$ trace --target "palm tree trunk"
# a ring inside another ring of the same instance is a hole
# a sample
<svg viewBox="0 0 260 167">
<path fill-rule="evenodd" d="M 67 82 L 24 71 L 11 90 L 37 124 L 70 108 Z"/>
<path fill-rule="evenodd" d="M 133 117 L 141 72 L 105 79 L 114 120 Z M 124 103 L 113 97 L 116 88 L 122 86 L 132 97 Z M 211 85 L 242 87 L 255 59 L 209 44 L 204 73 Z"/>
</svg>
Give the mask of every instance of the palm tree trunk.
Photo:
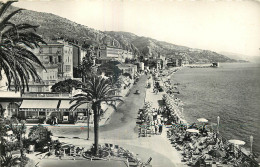
<svg viewBox="0 0 260 167">
<path fill-rule="evenodd" d="M 98 147 L 99 131 L 99 107 L 97 106 L 95 106 L 94 115 L 94 152 L 96 156 L 98 153 Z"/>
<path fill-rule="evenodd" d="M 24 152 L 23 149 L 24 151 L 22 137 L 22 133 L 18 134 L 20 135 L 20 141 L 19 139 L 20 143 L 20 150 L 21 158 L 25 157 L 24 156 Z"/>
</svg>

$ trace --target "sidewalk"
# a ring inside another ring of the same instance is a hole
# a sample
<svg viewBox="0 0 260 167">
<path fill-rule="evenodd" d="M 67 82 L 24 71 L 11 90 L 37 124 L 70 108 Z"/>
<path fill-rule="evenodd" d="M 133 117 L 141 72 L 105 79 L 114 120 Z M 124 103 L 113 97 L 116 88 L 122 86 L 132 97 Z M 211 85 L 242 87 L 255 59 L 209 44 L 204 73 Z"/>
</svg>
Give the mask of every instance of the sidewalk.
<svg viewBox="0 0 260 167">
<path fill-rule="evenodd" d="M 149 146 L 150 148 L 151 144 L 153 145 L 152 149 L 157 152 L 161 154 L 170 159 L 173 164 L 177 167 L 188 166 L 181 162 L 182 155 L 181 157 L 181 152 L 178 152 L 171 144 L 168 138 L 167 137 L 167 129 L 164 125 L 163 127 L 163 130 L 161 135 L 153 135 L 150 137 L 144 137 L 144 140 L 146 140 L 146 142 L 150 144 Z M 145 102 L 152 102 L 152 108 L 159 108 L 159 104 L 158 101 L 163 99 L 162 98 L 163 94 L 165 94 L 164 90 L 163 92 L 153 93 L 153 82 L 151 78 L 150 82 L 151 84 L 151 88 L 147 89 L 146 94 Z"/>
</svg>

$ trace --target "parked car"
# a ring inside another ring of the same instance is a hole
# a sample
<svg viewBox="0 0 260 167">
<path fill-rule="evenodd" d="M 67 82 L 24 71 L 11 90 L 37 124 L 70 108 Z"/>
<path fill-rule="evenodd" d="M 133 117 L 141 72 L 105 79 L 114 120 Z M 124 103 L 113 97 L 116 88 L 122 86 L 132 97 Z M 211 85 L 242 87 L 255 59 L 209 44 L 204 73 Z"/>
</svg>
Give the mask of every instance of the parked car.
<svg viewBox="0 0 260 167">
<path fill-rule="evenodd" d="M 140 91 L 138 90 L 136 90 L 135 94 L 140 94 Z"/>
</svg>

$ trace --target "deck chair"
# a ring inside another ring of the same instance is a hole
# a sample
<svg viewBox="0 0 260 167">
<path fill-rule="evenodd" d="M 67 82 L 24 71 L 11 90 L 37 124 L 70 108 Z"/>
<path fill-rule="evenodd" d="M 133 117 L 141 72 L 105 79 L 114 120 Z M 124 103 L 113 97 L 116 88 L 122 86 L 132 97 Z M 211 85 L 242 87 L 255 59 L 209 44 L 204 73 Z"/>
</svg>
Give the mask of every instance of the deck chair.
<svg viewBox="0 0 260 167">
<path fill-rule="evenodd" d="M 146 132 L 148 133 L 146 133 L 148 137 L 151 137 L 151 130 L 149 129 L 148 128 Z"/>
<path fill-rule="evenodd" d="M 150 163 L 152 160 L 151 156 L 144 165 L 150 165 Z"/>
</svg>

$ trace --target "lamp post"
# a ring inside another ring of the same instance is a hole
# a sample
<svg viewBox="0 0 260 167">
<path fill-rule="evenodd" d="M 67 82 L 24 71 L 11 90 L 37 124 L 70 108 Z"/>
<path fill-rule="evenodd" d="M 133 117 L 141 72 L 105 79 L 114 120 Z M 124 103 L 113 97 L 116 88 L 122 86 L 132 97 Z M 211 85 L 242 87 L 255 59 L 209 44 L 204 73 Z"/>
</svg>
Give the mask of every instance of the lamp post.
<svg viewBox="0 0 260 167">
<path fill-rule="evenodd" d="M 252 155 L 253 153 L 252 149 L 253 143 L 253 136 L 251 134 L 250 139 L 250 151 Z"/>
<path fill-rule="evenodd" d="M 87 140 L 89 140 L 89 127 L 90 115 L 90 110 L 88 108 L 87 112 L 88 110 L 88 135 Z"/>
<path fill-rule="evenodd" d="M 217 120 L 217 132 L 219 135 L 219 127 L 220 117 L 218 115 Z"/>
</svg>

